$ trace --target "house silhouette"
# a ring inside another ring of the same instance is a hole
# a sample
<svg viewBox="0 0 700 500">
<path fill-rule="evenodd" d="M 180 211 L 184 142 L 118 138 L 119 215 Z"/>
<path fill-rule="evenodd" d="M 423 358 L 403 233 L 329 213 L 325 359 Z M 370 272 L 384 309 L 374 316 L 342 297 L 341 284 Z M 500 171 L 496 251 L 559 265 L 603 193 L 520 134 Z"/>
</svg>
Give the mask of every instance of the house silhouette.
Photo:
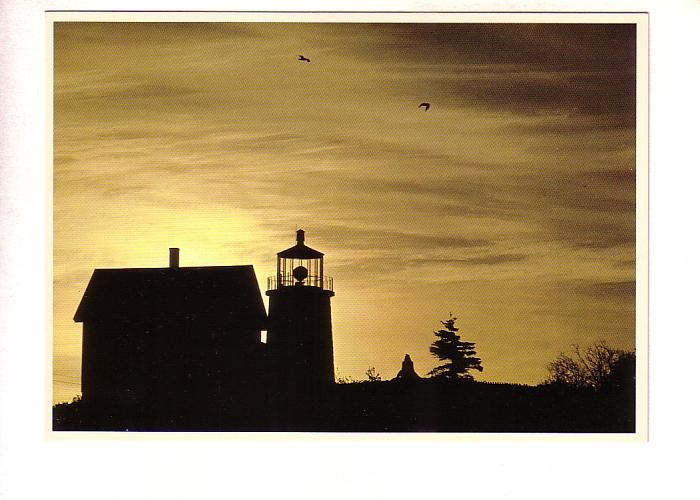
<svg viewBox="0 0 700 500">
<path fill-rule="evenodd" d="M 162 412 L 181 411 L 183 406 L 197 407 L 200 411 L 215 412 L 227 405 L 257 408 L 258 413 L 270 407 L 317 399 L 333 381 L 333 371 L 330 299 L 333 295 L 331 279 L 323 276 L 323 254 L 305 246 L 303 229 L 297 232 L 297 245 L 278 254 L 276 275 L 268 279 L 271 315 L 267 315 L 253 266 L 179 267 L 179 249 L 170 248 L 170 264 L 168 268 L 95 269 L 73 319 L 83 324 L 82 372 L 81 379 L 83 401 L 93 406 L 118 405 L 122 407 L 157 408 Z M 267 331 L 267 342 L 262 341 L 262 331 Z"/>
</svg>

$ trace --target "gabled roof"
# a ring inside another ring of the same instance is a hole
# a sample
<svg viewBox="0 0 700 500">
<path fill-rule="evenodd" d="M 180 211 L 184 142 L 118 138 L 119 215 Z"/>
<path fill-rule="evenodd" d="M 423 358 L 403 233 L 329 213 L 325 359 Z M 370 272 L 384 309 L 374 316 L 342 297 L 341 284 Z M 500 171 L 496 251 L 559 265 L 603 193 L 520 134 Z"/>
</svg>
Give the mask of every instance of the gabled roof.
<svg viewBox="0 0 700 500">
<path fill-rule="evenodd" d="M 136 321 L 146 318 L 156 321 L 160 318 L 187 317 L 195 321 L 232 322 L 245 328 L 266 329 L 266 314 L 253 266 L 218 266 L 210 267 L 155 268 L 137 269 L 95 269 L 74 318 L 77 323 L 100 319 L 107 320 L 119 318 Z"/>
</svg>

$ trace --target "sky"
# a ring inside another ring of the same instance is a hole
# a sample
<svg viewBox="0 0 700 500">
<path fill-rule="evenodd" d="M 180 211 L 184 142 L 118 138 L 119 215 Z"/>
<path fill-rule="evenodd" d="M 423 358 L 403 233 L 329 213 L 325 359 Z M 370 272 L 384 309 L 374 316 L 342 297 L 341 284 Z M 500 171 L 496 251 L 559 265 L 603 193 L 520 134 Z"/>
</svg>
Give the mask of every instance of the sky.
<svg viewBox="0 0 700 500">
<path fill-rule="evenodd" d="M 439 363 L 428 351 L 442 320 L 455 315 L 462 339 L 474 342 L 484 370 L 476 380 L 537 384 L 547 376 L 546 364 L 574 344 L 587 345 L 600 339 L 617 348 L 635 349 L 635 26 L 618 24 L 95 23 L 63 22 L 54 23 L 54 363 L 54 401 L 69 400 L 80 391 L 81 325 L 71 320 L 94 268 L 167 267 L 169 247 L 179 247 L 181 266 L 253 264 L 262 290 L 274 270 L 276 253 L 295 244 L 295 229 L 304 228 L 308 245 L 325 253 L 324 271 L 334 278 L 333 333 L 337 376 L 363 379 L 371 366 L 386 380 L 395 377 L 407 352 L 422 376 Z M 428 112 L 417 107 L 429 101 Z M 301 53 L 312 62 L 296 60 Z"/>
</svg>

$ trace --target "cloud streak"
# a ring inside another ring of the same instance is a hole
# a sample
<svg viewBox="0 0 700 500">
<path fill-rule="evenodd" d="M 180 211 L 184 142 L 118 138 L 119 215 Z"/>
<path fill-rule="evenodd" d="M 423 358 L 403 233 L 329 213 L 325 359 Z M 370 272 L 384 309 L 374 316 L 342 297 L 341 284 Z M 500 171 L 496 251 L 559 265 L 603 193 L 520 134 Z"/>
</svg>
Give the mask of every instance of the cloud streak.
<svg viewBox="0 0 700 500">
<path fill-rule="evenodd" d="M 604 296 L 628 297 L 635 261 L 635 31 L 633 25 L 228 23 L 60 23 L 55 25 L 54 78 L 54 271 L 60 278 L 55 285 L 56 364 L 64 380 L 80 381 L 74 364 L 79 327 L 69 321 L 80 298 L 80 281 L 96 267 L 143 267 L 164 265 L 166 247 L 180 246 L 192 265 L 254 264 L 261 284 L 273 270 L 275 252 L 292 245 L 295 228 L 306 228 L 309 244 L 326 253 L 328 272 L 336 277 L 334 320 L 336 362 L 342 373 L 360 377 L 370 363 L 385 373 L 399 370 L 390 360 L 409 351 L 420 370 L 432 368 L 427 346 L 433 329 L 448 311 L 470 318 L 465 334 L 477 342 L 491 379 L 537 382 L 549 357 L 596 330 L 629 348 L 635 340 L 628 310 L 595 312 Z M 526 336 L 544 350 L 525 362 L 515 345 Z M 297 53 L 309 54 L 312 64 L 298 64 Z M 428 113 L 416 108 L 424 100 L 432 103 Z M 512 366 L 528 366 L 524 373 L 512 371 Z"/>
</svg>

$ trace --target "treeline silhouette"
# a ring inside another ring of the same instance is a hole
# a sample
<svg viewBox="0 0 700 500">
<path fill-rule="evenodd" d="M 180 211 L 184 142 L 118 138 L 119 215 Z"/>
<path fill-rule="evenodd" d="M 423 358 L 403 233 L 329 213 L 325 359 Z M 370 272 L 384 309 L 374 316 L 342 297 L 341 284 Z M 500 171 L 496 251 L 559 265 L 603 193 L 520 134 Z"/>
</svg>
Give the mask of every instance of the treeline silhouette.
<svg viewBox="0 0 700 500">
<path fill-rule="evenodd" d="M 442 380 L 433 378 L 405 382 L 397 380 L 337 384 L 328 388 L 326 393 L 285 402 L 273 396 L 244 401 L 231 399 L 212 410 L 211 404 L 203 408 L 186 401 L 178 408 L 121 407 L 117 405 L 92 407 L 79 400 L 54 406 L 54 430 L 189 431 L 240 431 L 373 432 L 564 432 L 629 433 L 635 431 L 634 381 L 612 383 L 600 388 L 578 387 L 556 383 L 548 383 L 535 386 L 462 380 Z"/>
<path fill-rule="evenodd" d="M 472 368 L 481 371 L 481 360 L 475 357 L 474 343 L 459 340 L 454 316 L 449 315 L 430 350 L 437 358 L 446 363 L 430 372 L 431 378 L 422 378 L 415 373 L 410 356 L 406 355 L 396 379 L 384 381 L 373 366 L 366 371 L 367 381 L 356 381 L 348 377 L 339 377 L 337 383 L 304 392 L 266 379 L 249 379 L 245 384 L 232 387 L 215 400 L 196 393 L 180 398 L 150 398 L 151 403 L 128 404 L 102 400 L 98 403 L 76 399 L 72 402 L 55 405 L 53 409 L 53 430 L 130 431 L 239 431 L 364 432 L 414 432 L 631 433 L 635 431 L 636 353 L 611 348 L 602 340 L 584 349 L 572 345 L 572 353 L 562 353 L 548 365 L 549 377 L 538 386 L 504 383 L 475 381 L 469 372 Z"/>
</svg>

